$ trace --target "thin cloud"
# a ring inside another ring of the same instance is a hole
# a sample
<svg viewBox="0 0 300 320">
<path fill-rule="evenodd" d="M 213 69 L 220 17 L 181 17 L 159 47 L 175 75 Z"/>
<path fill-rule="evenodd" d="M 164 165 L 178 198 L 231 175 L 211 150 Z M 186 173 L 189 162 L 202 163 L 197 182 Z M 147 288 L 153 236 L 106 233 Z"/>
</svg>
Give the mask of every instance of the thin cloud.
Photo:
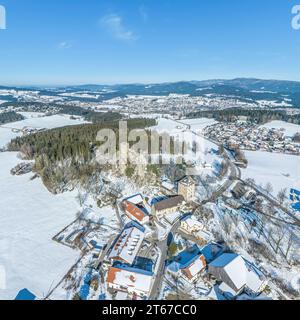
<svg viewBox="0 0 300 320">
<path fill-rule="evenodd" d="M 100 21 L 101 26 L 107 30 L 110 34 L 117 39 L 124 41 L 133 41 L 137 39 L 137 37 L 135 33 L 124 26 L 122 17 L 120 15 L 114 14 L 110 14 L 112 15 L 107 15 L 101 18 Z"/>
<path fill-rule="evenodd" d="M 59 43 L 58 46 L 59 49 L 68 49 L 72 47 L 72 43 L 71 43 L 67 41 L 63 41 Z"/>
<path fill-rule="evenodd" d="M 139 13 L 141 17 L 144 22 L 147 22 L 149 17 L 147 8 L 143 5 L 142 4 L 139 8 Z"/>
</svg>

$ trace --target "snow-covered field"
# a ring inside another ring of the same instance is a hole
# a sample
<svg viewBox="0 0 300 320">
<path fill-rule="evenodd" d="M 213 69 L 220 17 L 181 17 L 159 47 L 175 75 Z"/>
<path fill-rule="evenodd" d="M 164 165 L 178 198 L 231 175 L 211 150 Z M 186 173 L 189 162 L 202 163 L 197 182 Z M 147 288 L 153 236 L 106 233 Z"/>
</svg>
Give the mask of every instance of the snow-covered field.
<svg viewBox="0 0 300 320">
<path fill-rule="evenodd" d="M 53 241 L 52 237 L 73 220 L 78 209 L 75 192 L 54 196 L 44 187 L 40 179 L 30 180 L 32 174 L 17 177 L 10 174 L 10 170 L 20 161 L 16 153 L 0 152 L 0 266 L 6 270 L 6 289 L 0 288 L 0 299 L 13 299 L 21 289 L 27 288 L 39 297 L 46 295 L 50 288 L 62 278 L 79 256 L 76 252 Z M 19 122 L 7 124 L 7 127 L 20 128 L 26 126 L 44 128 L 51 128 L 82 123 L 78 120 L 70 120 L 70 116 L 60 115 L 38 118 L 38 114 L 24 114 L 27 119 Z M 0 126 L 0 148 L 4 146 L 13 138 L 20 135 Z"/>
<path fill-rule="evenodd" d="M 196 119 L 189 119 L 181 120 L 179 121 L 185 124 L 190 125 L 192 130 L 195 131 L 201 131 L 207 127 L 217 123 L 214 119 L 204 118 L 200 118 Z"/>
<path fill-rule="evenodd" d="M 11 128 L 19 129 L 23 129 L 24 127 L 54 129 L 52 128 L 81 124 L 86 122 L 82 120 L 76 120 L 70 119 L 70 115 L 56 115 L 45 117 L 40 117 L 43 115 L 40 113 L 32 113 L 24 112 L 20 114 L 22 114 L 26 119 L 18 122 L 10 123 L 0 126 L 0 148 L 5 147 L 6 144 L 10 142 L 10 140 L 22 134 L 20 133 L 13 132 Z"/>
<path fill-rule="evenodd" d="M 221 160 L 217 154 L 218 146 L 204 138 L 198 134 L 200 130 L 208 125 L 212 124 L 212 120 L 203 118 L 199 119 L 187 120 L 187 124 L 188 123 L 192 125 L 191 131 L 188 126 L 188 125 L 179 121 L 163 118 L 159 118 L 156 126 L 152 127 L 152 130 L 154 130 L 161 134 L 164 133 L 168 133 L 172 136 L 179 140 L 189 144 L 189 148 L 188 152 L 184 156 L 185 160 L 191 160 L 196 162 L 196 170 L 200 175 L 204 171 L 197 167 L 198 165 L 203 168 L 203 163 L 207 163 L 213 167 L 207 171 L 211 171 L 216 168 L 219 164 Z M 192 151 L 193 145 L 195 143 L 197 143 L 197 155 Z M 205 172 L 208 174 L 210 172 Z"/>
<path fill-rule="evenodd" d="M 258 185 L 266 186 L 267 183 L 271 183 L 273 187 L 273 194 L 276 196 L 281 189 L 286 188 L 289 190 L 291 188 L 300 189 L 300 157 L 298 156 L 289 155 L 256 151 L 257 152 L 247 151 L 245 153 L 247 158 L 249 162 L 248 168 L 242 170 L 243 178 L 251 178 L 255 180 Z"/>
<path fill-rule="evenodd" d="M 277 121 L 272 121 L 261 127 L 264 127 L 270 129 L 274 128 L 275 129 L 284 129 L 285 135 L 288 137 L 293 137 L 296 133 L 300 133 L 300 125 L 298 125 L 282 121 L 279 121 L 275 120 Z"/>
<path fill-rule="evenodd" d="M 78 256 L 76 252 L 51 240 L 53 236 L 73 220 L 78 209 L 78 205 L 75 199 L 76 194 L 70 193 L 54 196 L 44 187 L 40 179 L 30 180 L 31 174 L 19 177 L 10 175 L 10 169 L 18 163 L 16 153 L 6 153 L 0 153 L 0 206 L 1 210 L 0 217 L 0 265 L 4 266 L 6 273 L 6 290 L 0 290 L 0 299 L 13 299 L 21 289 L 27 288 L 40 297 L 44 296 L 52 286 L 58 282 L 73 264 Z"/>
</svg>

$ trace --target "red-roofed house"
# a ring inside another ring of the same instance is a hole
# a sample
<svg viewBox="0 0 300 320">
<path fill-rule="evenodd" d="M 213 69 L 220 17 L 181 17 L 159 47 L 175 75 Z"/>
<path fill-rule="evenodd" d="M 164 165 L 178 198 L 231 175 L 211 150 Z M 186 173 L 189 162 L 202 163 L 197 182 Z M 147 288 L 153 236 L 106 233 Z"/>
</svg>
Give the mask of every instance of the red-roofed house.
<svg viewBox="0 0 300 320">
<path fill-rule="evenodd" d="M 131 220 L 136 221 L 141 224 L 143 225 L 147 223 L 149 223 L 150 217 L 149 219 L 149 214 L 147 210 L 144 205 L 144 200 L 142 196 L 141 195 L 137 195 L 130 198 L 125 199 L 122 204 L 123 209 L 126 214 Z"/>
</svg>

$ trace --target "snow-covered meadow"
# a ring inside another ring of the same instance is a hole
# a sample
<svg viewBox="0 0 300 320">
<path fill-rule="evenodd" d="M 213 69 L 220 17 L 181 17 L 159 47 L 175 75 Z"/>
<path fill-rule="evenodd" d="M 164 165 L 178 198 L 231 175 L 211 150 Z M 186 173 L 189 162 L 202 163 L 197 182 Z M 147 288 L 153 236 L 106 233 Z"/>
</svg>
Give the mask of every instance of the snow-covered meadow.
<svg viewBox="0 0 300 320">
<path fill-rule="evenodd" d="M 49 129 L 53 129 L 53 128 L 79 124 L 86 123 L 83 119 L 74 120 L 68 115 L 60 114 L 62 115 L 45 116 L 41 113 L 21 112 L 21 113 L 26 119 L 21 121 L 5 124 L 0 126 L 0 148 L 4 147 L 9 143 L 11 139 L 21 135 L 23 133 L 17 132 L 13 132 L 12 128 L 13 129 L 23 129 L 24 127 L 28 127 L 37 129 L 42 128 Z"/>
<path fill-rule="evenodd" d="M 13 299 L 21 289 L 27 288 L 39 297 L 43 297 L 48 291 L 68 270 L 78 257 L 77 253 L 52 241 L 53 236 L 73 220 L 78 209 L 78 205 L 75 199 L 76 194 L 70 193 L 55 196 L 48 192 L 40 179 L 30 180 L 31 174 L 18 177 L 10 175 L 10 169 L 18 163 L 17 154 L 5 152 L 0 154 L 0 223 L 0 265 L 4 266 L 6 273 L 6 290 L 0 290 L 0 299 Z"/>
<path fill-rule="evenodd" d="M 300 125 L 290 123 L 276 120 L 277 121 L 272 121 L 262 126 L 263 127 L 269 129 L 276 129 L 278 130 L 283 129 L 284 131 L 285 136 L 289 137 L 293 137 L 296 133 L 300 133 Z"/>
<path fill-rule="evenodd" d="M 74 219 L 79 206 L 76 200 L 76 192 L 71 192 L 53 196 L 43 185 L 41 179 L 30 180 L 32 174 L 17 177 L 10 174 L 10 170 L 20 161 L 17 157 L 17 153 L 3 152 L 0 155 L 0 265 L 5 271 L 5 289 L 0 289 L 0 299 L 13 299 L 21 289 L 27 288 L 41 299 L 59 281 L 77 259 L 79 253 L 52 241 L 52 237 Z M 71 120 L 69 116 L 59 115 L 39 118 L 40 114 L 23 113 L 28 119 L 14 123 L 10 123 L 0 129 L 0 148 L 5 146 L 11 139 L 21 134 L 13 132 L 10 128 L 22 128 L 26 126 L 37 128 L 51 128 L 82 123 L 82 120 Z"/>
<path fill-rule="evenodd" d="M 247 169 L 242 169 L 242 176 L 244 179 L 249 178 L 254 179 L 258 185 L 266 186 L 266 184 L 271 183 L 273 190 L 273 195 L 276 196 L 281 189 L 286 188 L 288 191 L 292 188 L 296 189 L 300 189 L 300 157 L 298 156 L 275 153 L 262 152 L 258 151 L 246 151 L 245 153 L 247 158 L 249 162 Z"/>
<path fill-rule="evenodd" d="M 201 131 L 207 126 L 211 125 L 214 121 L 214 120 L 203 118 L 197 119 L 177 120 L 179 121 L 163 118 L 159 118 L 156 126 L 152 127 L 152 131 L 156 131 L 160 134 L 167 133 L 174 138 L 179 141 L 183 141 L 189 145 L 189 149 L 184 156 L 186 161 L 191 160 L 195 161 L 203 168 L 203 164 L 211 165 L 211 169 L 216 169 L 220 163 L 221 159 L 217 154 L 218 146 L 210 141 L 206 139 L 201 135 Z M 197 143 L 197 152 L 196 155 L 192 149 L 194 143 Z M 206 173 L 209 173 L 208 170 L 206 169 Z"/>
</svg>

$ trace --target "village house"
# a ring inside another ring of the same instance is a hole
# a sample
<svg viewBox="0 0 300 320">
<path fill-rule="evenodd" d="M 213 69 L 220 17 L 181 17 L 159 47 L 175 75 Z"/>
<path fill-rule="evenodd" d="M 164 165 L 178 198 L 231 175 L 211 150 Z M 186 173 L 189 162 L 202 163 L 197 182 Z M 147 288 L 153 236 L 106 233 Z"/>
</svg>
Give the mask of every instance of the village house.
<svg viewBox="0 0 300 320">
<path fill-rule="evenodd" d="M 181 229 L 185 231 L 186 233 L 191 234 L 196 233 L 204 228 L 203 224 L 194 217 L 196 216 L 189 215 L 187 216 L 181 220 Z"/>
<path fill-rule="evenodd" d="M 219 287 L 220 291 L 224 294 L 224 296 L 230 299 L 235 299 L 240 293 L 246 293 L 251 296 L 256 296 L 260 294 L 265 288 L 267 284 L 265 276 L 251 263 L 238 254 L 225 253 L 220 256 L 209 264 L 208 269 L 208 273 L 215 277 L 221 283 Z"/>
<path fill-rule="evenodd" d="M 169 275 L 179 278 L 181 278 L 191 284 L 197 282 L 201 274 L 206 268 L 206 261 L 204 256 L 197 245 L 194 245 L 193 247 L 186 250 L 180 253 L 171 264 L 168 265 L 167 271 Z"/>
<path fill-rule="evenodd" d="M 192 201 L 195 197 L 196 189 L 196 185 L 195 181 L 192 177 L 188 176 L 186 176 L 178 182 L 178 194 L 183 196 L 186 202 L 188 202 Z"/>
<path fill-rule="evenodd" d="M 110 267 L 107 274 L 107 285 L 109 289 L 121 292 L 126 293 L 128 299 L 138 300 L 142 299 L 146 300 L 149 296 L 151 288 L 153 274 L 149 272 L 137 269 L 126 267 Z"/>
<path fill-rule="evenodd" d="M 169 214 L 172 214 L 177 212 L 180 208 L 180 207 L 184 202 L 184 197 L 180 195 L 175 195 L 177 196 L 172 196 L 164 199 L 160 201 L 156 202 L 152 205 L 152 214 L 156 216 L 159 220 L 160 219 Z"/>
<path fill-rule="evenodd" d="M 143 231 L 140 228 L 130 225 L 124 228 L 124 229 L 117 239 L 113 245 L 109 254 L 108 258 L 111 264 L 115 261 L 126 262 L 124 263 L 132 264 L 134 261 L 142 245 L 145 235 Z"/>
<path fill-rule="evenodd" d="M 149 223 L 150 219 L 149 213 L 148 212 L 146 208 L 145 201 L 142 195 L 141 194 L 137 194 L 126 199 L 122 201 L 122 207 L 125 213 L 131 220 L 136 221 L 141 224 L 143 225 Z"/>
</svg>

